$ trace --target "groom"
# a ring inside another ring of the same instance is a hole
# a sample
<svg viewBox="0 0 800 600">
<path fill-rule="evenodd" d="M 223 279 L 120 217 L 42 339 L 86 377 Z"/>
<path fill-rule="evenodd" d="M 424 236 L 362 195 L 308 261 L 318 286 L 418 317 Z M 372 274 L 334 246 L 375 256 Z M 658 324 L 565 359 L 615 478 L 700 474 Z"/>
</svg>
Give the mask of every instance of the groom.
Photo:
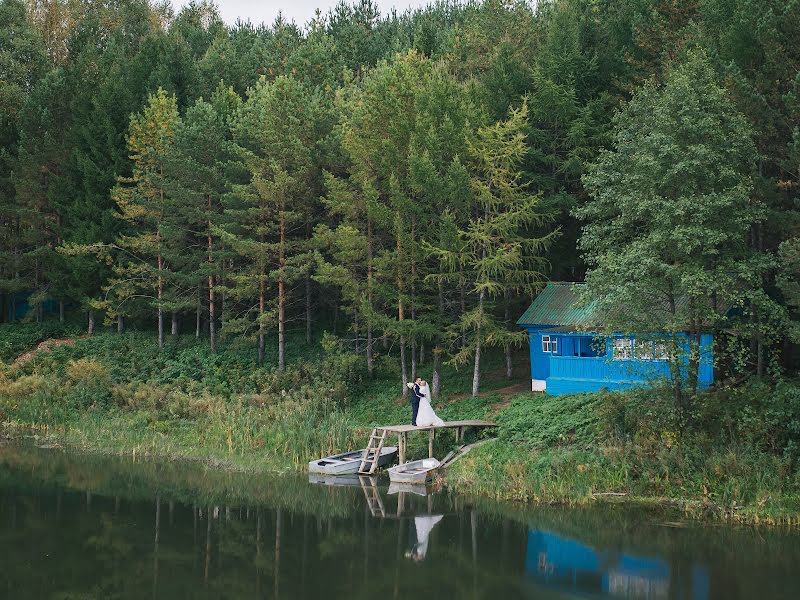
<svg viewBox="0 0 800 600">
<path fill-rule="evenodd" d="M 411 397 L 410 399 L 412 411 L 412 425 L 416 427 L 416 422 L 418 413 L 420 400 L 424 395 L 421 391 L 422 378 L 418 376 L 413 383 L 409 383 L 408 385 L 411 390 Z"/>
</svg>

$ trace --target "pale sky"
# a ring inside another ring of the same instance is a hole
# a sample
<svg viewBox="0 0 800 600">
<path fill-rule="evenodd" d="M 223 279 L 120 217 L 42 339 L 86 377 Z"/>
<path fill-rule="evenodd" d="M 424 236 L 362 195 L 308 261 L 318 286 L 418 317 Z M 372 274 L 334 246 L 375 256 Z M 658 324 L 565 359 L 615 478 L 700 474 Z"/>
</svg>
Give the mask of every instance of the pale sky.
<svg viewBox="0 0 800 600">
<path fill-rule="evenodd" d="M 313 17 L 316 8 L 320 8 L 323 14 L 327 13 L 329 9 L 338 4 L 338 0 L 215 0 L 222 17 L 227 24 L 234 24 L 239 17 L 244 21 L 249 20 L 255 24 L 264 23 L 271 24 L 281 10 L 288 21 L 294 20 L 296 24 L 302 27 Z M 381 15 L 385 15 L 394 8 L 401 12 L 410 7 L 419 7 L 429 4 L 433 0 L 374 0 L 379 8 Z M 171 0 L 176 12 L 184 5 L 188 4 L 189 0 Z"/>
</svg>

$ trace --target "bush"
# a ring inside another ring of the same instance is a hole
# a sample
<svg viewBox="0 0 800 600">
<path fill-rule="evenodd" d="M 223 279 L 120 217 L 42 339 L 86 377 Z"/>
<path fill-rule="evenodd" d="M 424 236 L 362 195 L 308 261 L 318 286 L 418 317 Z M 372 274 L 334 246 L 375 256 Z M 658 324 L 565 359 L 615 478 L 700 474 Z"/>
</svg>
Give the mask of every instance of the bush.
<svg viewBox="0 0 800 600">
<path fill-rule="evenodd" d="M 597 394 L 576 394 L 556 397 L 544 395 L 532 396 L 528 395 L 515 397 L 507 408 L 498 415 L 497 421 L 500 428 L 500 437 L 506 440 L 525 444 L 533 448 L 541 449 L 575 443 L 583 445 L 590 445 L 597 441 L 600 432 L 598 410 L 602 400 Z"/>
<path fill-rule="evenodd" d="M 0 325 L 0 361 L 11 362 L 21 354 L 36 347 L 40 343 L 51 338 L 59 338 L 79 336 L 82 332 L 82 328 L 73 324 L 50 321 L 46 321 L 42 323 L 12 323 Z"/>
<path fill-rule="evenodd" d="M 698 426 L 726 443 L 750 448 L 786 458 L 795 468 L 800 460 L 800 386 L 793 380 L 781 380 L 773 385 L 764 381 L 754 380 L 743 385 L 699 397 L 697 402 Z"/>
</svg>

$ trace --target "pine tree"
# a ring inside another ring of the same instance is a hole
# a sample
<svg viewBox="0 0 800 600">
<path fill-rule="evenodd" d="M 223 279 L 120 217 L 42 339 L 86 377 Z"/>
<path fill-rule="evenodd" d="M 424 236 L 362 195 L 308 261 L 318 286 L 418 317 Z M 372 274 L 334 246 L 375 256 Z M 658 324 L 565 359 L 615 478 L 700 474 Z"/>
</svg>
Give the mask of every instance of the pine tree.
<svg viewBox="0 0 800 600">
<path fill-rule="evenodd" d="M 121 304 L 141 294 L 150 298 L 156 307 L 159 350 L 164 346 L 165 287 L 169 278 L 171 266 L 164 261 L 169 240 L 164 237 L 169 205 L 167 193 L 169 184 L 166 178 L 169 157 L 174 141 L 175 130 L 180 121 L 175 97 L 167 95 L 162 88 L 150 96 L 144 110 L 131 118 L 128 140 L 128 146 L 134 167 L 132 177 L 122 177 L 111 193 L 129 229 L 115 243 L 124 253 L 120 261 L 114 266 L 115 276 L 110 283 L 110 288 Z"/>
<path fill-rule="evenodd" d="M 275 323 L 278 331 L 278 369 L 284 369 L 286 361 L 285 350 L 288 294 L 291 286 L 303 273 L 301 266 L 304 238 L 298 230 L 304 216 L 297 208 L 301 206 L 313 175 L 315 138 L 316 98 L 293 78 L 280 76 L 273 83 L 263 77 L 250 92 L 234 123 L 234 136 L 243 170 L 246 174 L 246 183 L 235 185 L 226 200 L 225 209 L 227 213 L 224 238 L 242 258 L 242 268 L 232 276 L 232 294 L 243 300 L 257 298 L 258 363 L 263 365 L 267 324 Z M 228 327 L 241 329 L 249 326 L 247 319 L 231 320 Z M 276 287 L 277 298 L 274 303 L 268 302 L 267 295 L 271 283 Z"/>
<path fill-rule="evenodd" d="M 222 199 L 227 190 L 225 160 L 230 158 L 231 133 L 230 125 L 241 100 L 232 89 L 219 86 L 210 103 L 198 99 L 176 126 L 173 150 L 168 159 L 170 217 L 167 222 L 173 226 L 170 251 L 175 265 L 180 268 L 184 300 L 176 305 L 176 310 L 196 305 L 199 313 L 205 293 L 208 309 L 209 339 L 212 352 L 216 351 L 218 310 L 217 289 L 226 255 L 220 244 L 217 229 L 222 223 Z"/>
</svg>

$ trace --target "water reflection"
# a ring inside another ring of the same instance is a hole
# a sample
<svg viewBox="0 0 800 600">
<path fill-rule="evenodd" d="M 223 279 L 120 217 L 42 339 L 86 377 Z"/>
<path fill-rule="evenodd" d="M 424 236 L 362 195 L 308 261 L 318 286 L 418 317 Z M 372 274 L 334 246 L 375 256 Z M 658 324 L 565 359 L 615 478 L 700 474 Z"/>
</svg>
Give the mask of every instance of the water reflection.
<svg viewBox="0 0 800 600">
<path fill-rule="evenodd" d="M 703 564 L 692 564 L 688 574 L 680 569 L 673 569 L 668 561 L 660 557 L 640 555 L 607 549 L 599 550 L 577 540 L 564 537 L 552 532 L 532 529 L 528 534 L 526 558 L 526 573 L 538 583 L 594 597 L 606 596 L 655 600 L 674 598 L 690 598 L 694 600 L 707 600 L 710 595 L 709 569 Z"/>
<path fill-rule="evenodd" d="M 425 559 L 427 552 L 429 539 L 432 529 L 445 517 L 442 515 L 427 515 L 423 516 L 418 516 L 414 517 L 412 525 L 413 525 L 412 534 L 415 536 L 416 540 L 411 547 L 406 553 L 406 557 L 418 562 Z"/>
<path fill-rule="evenodd" d="M 185 464 L 137 463 L 8 445 L 0 453 L 0 598 L 349 598 L 357 597 L 516 598 L 625 598 L 638 599 L 797 598 L 800 591 L 800 539 L 797 535 L 728 528 L 665 528 L 651 515 L 629 510 L 587 511 L 546 509 L 509 514 L 508 509 L 489 503 L 473 504 L 462 497 L 429 488 L 411 489 L 387 488 L 385 481 L 372 477 L 312 484 L 294 477 L 274 479 L 215 471 Z"/>
</svg>

